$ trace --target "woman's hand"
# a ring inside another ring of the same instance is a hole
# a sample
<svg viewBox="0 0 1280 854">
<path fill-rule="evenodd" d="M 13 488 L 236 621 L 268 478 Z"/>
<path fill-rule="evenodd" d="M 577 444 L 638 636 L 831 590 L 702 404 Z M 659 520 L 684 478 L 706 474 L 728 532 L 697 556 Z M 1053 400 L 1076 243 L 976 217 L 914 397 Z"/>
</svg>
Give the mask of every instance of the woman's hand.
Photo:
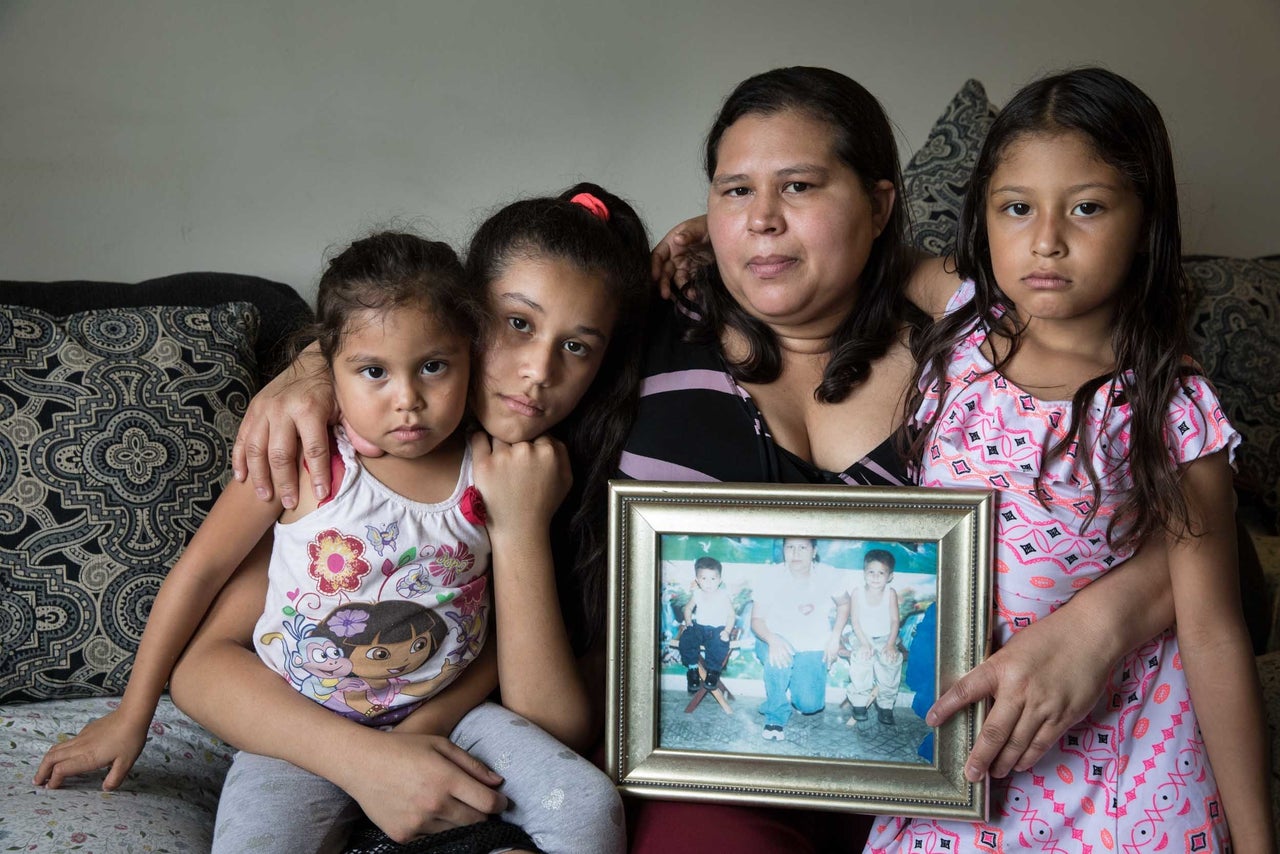
<svg viewBox="0 0 1280 854">
<path fill-rule="evenodd" d="M 337 417 L 331 377 L 317 346 L 311 345 L 291 365 L 254 396 L 242 421 L 232 451 L 233 476 L 239 481 L 250 480 L 259 498 L 269 500 L 277 493 L 284 508 L 292 509 L 297 506 L 299 475 L 297 468 L 299 441 L 308 469 L 314 493 L 319 500 L 328 495 L 330 481 L 328 424 Z"/>
<path fill-rule="evenodd" d="M 661 296 L 665 299 L 671 298 L 673 291 L 686 285 L 696 271 L 711 264 L 714 258 L 708 238 L 706 215 L 701 215 L 679 223 L 658 241 L 651 253 L 651 277 L 659 286 Z"/>
<path fill-rule="evenodd" d="M 484 499 L 490 537 L 516 531 L 545 537 L 552 517 L 572 486 L 572 474 L 567 453 L 562 443 L 545 435 L 528 442 L 509 444 L 479 432 L 470 437 L 474 483 Z"/>
<path fill-rule="evenodd" d="M 842 638 L 838 635 L 832 635 L 825 644 L 823 662 L 829 666 L 833 664 L 837 661 L 842 644 Z"/>
<path fill-rule="evenodd" d="M 496 790 L 504 779 L 471 755 L 442 736 L 372 731 L 381 737 L 381 747 L 375 754 L 351 753 L 362 757 L 359 762 L 348 762 L 350 774 L 333 781 L 356 800 L 368 818 L 396 842 L 403 844 L 421 836 L 475 823 L 506 809 L 507 798 Z"/>
<path fill-rule="evenodd" d="M 1062 735 L 1096 705 L 1116 664 L 1124 655 L 1173 624 L 1174 612 L 1165 538 L 1152 535 L 1131 558 L 1083 588 L 1058 609 L 1017 633 L 1000 649 L 950 687 L 938 700 L 925 718 L 929 726 L 938 726 L 966 706 L 994 696 L 995 701 L 966 764 L 966 778 L 977 782 L 987 773 L 1000 777 L 1032 767 Z"/>
<path fill-rule="evenodd" d="M 34 778 L 34 784 L 52 789 L 60 788 L 66 778 L 94 771 L 104 767 L 111 767 L 102 785 L 103 791 L 113 791 L 121 785 L 143 749 L 149 720 L 141 724 L 127 719 L 117 710 L 86 725 L 78 735 L 51 747 L 41 761 Z"/>
<path fill-rule="evenodd" d="M 1115 662 L 1109 655 L 1101 654 L 1071 621 L 1055 621 L 1052 614 L 1014 635 L 1005 645 L 956 682 L 935 703 L 926 716 L 927 725 L 937 727 L 963 708 L 992 696 L 995 701 L 988 714 L 964 769 L 967 780 L 977 782 L 989 772 L 996 777 L 1005 777 L 1013 770 L 1024 770 L 1035 764 L 1057 741 L 1068 728 L 1081 720 L 1099 701 Z"/>
<path fill-rule="evenodd" d="M 790 666 L 792 662 L 794 654 L 794 650 L 790 643 L 784 638 L 779 637 L 775 637 L 773 641 L 768 644 L 769 650 L 769 661 L 772 666 L 778 668 L 785 668 Z"/>
</svg>

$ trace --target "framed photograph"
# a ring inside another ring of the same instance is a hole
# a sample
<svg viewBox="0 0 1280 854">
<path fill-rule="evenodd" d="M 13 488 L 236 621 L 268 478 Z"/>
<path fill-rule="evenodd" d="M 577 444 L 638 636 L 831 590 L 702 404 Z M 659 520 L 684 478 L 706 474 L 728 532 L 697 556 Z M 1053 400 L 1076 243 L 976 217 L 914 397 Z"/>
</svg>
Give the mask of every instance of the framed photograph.
<svg viewBox="0 0 1280 854">
<path fill-rule="evenodd" d="M 934 729 L 922 719 L 937 694 L 986 656 L 990 615 L 993 495 L 989 491 L 811 485 L 721 484 L 613 481 L 610 486 L 610 627 L 606 747 L 608 772 L 626 793 L 641 796 L 976 820 L 987 818 L 987 787 L 964 780 L 963 765 L 983 722 L 983 707 L 970 707 Z"/>
</svg>

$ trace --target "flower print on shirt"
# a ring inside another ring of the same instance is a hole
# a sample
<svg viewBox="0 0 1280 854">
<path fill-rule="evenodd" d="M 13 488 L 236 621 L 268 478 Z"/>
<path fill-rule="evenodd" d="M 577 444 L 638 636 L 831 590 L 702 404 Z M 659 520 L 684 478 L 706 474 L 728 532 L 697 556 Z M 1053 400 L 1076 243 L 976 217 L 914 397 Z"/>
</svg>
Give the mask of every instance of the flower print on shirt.
<svg viewBox="0 0 1280 854">
<path fill-rule="evenodd" d="M 475 564 L 475 557 L 466 543 L 459 543 L 456 547 L 445 545 L 439 546 L 429 563 L 428 568 L 432 576 L 437 579 L 438 583 L 447 586 L 453 586 L 459 575 L 469 573 Z"/>
<path fill-rule="evenodd" d="M 342 592 L 351 592 L 359 589 L 360 579 L 371 571 L 370 564 L 362 558 L 365 550 L 363 541 L 357 537 L 344 535 L 336 529 L 331 528 L 320 532 L 308 546 L 310 561 L 307 572 L 317 583 L 317 590 L 326 595 L 336 595 Z"/>
</svg>

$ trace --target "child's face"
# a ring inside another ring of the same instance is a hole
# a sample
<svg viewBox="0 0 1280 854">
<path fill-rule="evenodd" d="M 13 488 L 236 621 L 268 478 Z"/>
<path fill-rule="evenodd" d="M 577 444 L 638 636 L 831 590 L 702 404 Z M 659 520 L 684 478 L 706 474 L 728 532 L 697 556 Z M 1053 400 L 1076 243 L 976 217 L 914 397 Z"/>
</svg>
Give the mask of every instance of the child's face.
<svg viewBox="0 0 1280 854">
<path fill-rule="evenodd" d="M 434 644 L 430 635 L 422 634 L 405 641 L 394 643 L 375 642 L 374 644 L 353 646 L 350 657 L 354 674 L 362 678 L 384 680 L 396 677 L 403 677 L 414 672 L 425 664 L 434 651 Z"/>
<path fill-rule="evenodd" d="M 1143 205 L 1127 179 L 1096 155 L 1090 139 L 1080 132 L 1036 133 L 1017 139 L 1006 148 L 988 186 L 986 216 L 992 266 L 997 283 L 1014 304 L 1023 321 L 1034 318 L 1046 321 L 1089 320 L 1109 324 L 1114 313 L 1116 298 L 1128 274 L 1143 228 Z"/>
<path fill-rule="evenodd" d="M 442 325 L 425 308 L 403 307 L 385 311 L 363 311 L 351 318 L 332 363 L 336 400 L 352 429 L 391 456 L 410 459 L 428 454 L 456 430 L 465 412 L 469 374 L 469 342 Z"/>
<path fill-rule="evenodd" d="M 516 259 L 489 287 L 490 306 L 496 327 L 489 337 L 483 360 L 483 378 L 473 396 L 474 411 L 484 429 L 493 437 L 511 443 L 527 441 L 545 433 L 571 413 L 591 385 L 602 363 L 616 320 L 616 307 L 602 278 L 557 258 Z"/>
<path fill-rule="evenodd" d="M 892 578 L 893 572 L 884 564 L 878 561 L 871 561 L 864 566 L 864 583 L 869 590 L 883 590 Z"/>
<path fill-rule="evenodd" d="M 715 590 L 720 586 L 721 580 L 721 573 L 712 568 L 705 567 L 698 570 L 696 574 L 696 579 L 699 586 L 702 590 L 709 591 Z"/>
</svg>

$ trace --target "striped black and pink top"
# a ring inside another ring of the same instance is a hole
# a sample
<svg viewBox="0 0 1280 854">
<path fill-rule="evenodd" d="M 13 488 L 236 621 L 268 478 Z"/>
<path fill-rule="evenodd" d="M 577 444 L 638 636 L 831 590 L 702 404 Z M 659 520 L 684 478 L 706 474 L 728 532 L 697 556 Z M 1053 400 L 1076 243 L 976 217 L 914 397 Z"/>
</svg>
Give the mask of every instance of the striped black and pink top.
<svg viewBox="0 0 1280 854">
<path fill-rule="evenodd" d="M 779 446 L 772 437 L 762 415 L 747 392 L 732 379 L 717 348 L 682 340 L 690 322 L 665 302 L 656 309 L 647 329 L 645 370 L 637 416 L 619 463 L 619 477 L 641 480 L 778 483 L 818 483 L 891 486 L 910 484 L 909 476 L 891 437 L 840 473 L 825 471 Z"/>
</svg>

